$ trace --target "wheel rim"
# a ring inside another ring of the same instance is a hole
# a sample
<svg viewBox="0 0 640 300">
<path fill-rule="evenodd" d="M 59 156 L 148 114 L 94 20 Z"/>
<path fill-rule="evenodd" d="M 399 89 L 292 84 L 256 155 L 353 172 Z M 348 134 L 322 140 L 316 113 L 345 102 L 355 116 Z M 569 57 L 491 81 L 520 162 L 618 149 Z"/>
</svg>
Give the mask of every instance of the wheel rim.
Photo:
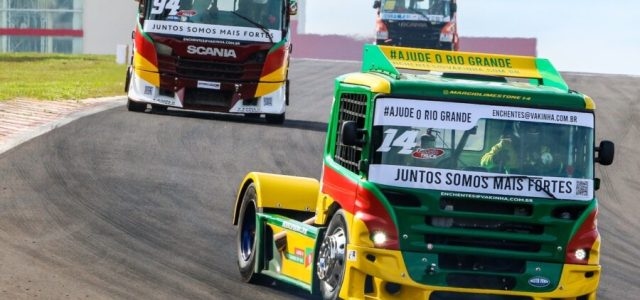
<svg viewBox="0 0 640 300">
<path fill-rule="evenodd" d="M 246 262 L 250 260 L 254 247 L 256 226 L 255 219 L 255 210 L 252 204 L 249 208 L 248 206 L 243 219 L 241 231 L 240 244 L 240 254 L 242 259 Z"/>
<path fill-rule="evenodd" d="M 317 273 L 319 278 L 322 282 L 325 285 L 332 291 L 339 287 L 341 283 L 345 268 L 346 236 L 344 229 L 338 226 L 333 232 L 324 239 L 319 252 L 319 259 L 317 265 Z"/>
</svg>

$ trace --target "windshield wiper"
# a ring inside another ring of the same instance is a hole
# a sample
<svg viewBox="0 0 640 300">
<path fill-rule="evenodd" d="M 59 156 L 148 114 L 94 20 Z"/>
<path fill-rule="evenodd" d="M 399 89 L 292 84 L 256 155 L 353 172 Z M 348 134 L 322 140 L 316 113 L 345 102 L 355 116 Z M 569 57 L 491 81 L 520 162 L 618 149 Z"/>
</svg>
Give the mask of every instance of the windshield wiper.
<svg viewBox="0 0 640 300">
<path fill-rule="evenodd" d="M 559 199 L 549 190 L 549 188 L 544 186 L 537 180 L 535 179 L 539 179 L 542 177 L 537 177 L 522 175 L 511 176 L 503 175 L 499 175 L 497 176 L 484 176 L 482 177 L 489 178 L 505 178 L 510 179 L 508 178 L 523 179 L 527 179 L 531 182 L 532 180 L 537 189 L 539 189 L 543 191 L 550 197 L 555 200 Z"/>
<path fill-rule="evenodd" d="M 273 39 L 269 31 L 266 27 L 259 23 L 253 20 L 234 11 L 231 11 L 231 13 L 241 18 L 255 26 L 261 30 L 266 34 L 269 39 L 270 43 L 274 43 Z"/>
</svg>

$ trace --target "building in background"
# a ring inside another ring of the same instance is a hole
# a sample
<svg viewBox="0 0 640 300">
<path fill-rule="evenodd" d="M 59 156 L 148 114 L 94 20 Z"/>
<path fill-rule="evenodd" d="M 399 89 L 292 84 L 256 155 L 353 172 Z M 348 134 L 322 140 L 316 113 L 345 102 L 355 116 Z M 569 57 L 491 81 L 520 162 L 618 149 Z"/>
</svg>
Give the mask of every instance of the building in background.
<svg viewBox="0 0 640 300">
<path fill-rule="evenodd" d="M 137 10 L 137 2 L 132 0 L 0 0 L 0 52 L 80 53 L 91 54 L 115 54 L 117 44 L 131 44 L 131 32 L 134 27 Z"/>
</svg>

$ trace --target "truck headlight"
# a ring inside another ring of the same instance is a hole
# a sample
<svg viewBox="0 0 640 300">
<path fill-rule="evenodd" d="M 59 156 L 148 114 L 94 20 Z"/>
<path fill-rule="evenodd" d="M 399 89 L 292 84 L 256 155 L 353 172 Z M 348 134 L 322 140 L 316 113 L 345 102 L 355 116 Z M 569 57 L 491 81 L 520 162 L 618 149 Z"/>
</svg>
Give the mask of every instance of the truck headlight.
<svg viewBox="0 0 640 300">
<path fill-rule="evenodd" d="M 376 246 L 380 246 L 384 244 L 387 240 L 387 237 L 385 233 L 380 231 L 376 232 L 372 235 L 372 240 Z"/>
<path fill-rule="evenodd" d="M 157 54 L 165 56 L 171 56 L 173 51 L 173 50 L 170 46 L 160 43 L 155 42 L 154 45 L 156 49 Z"/>
<path fill-rule="evenodd" d="M 577 259 L 580 260 L 585 260 L 587 257 L 587 251 L 584 249 L 577 249 L 574 254 Z"/>
<path fill-rule="evenodd" d="M 376 35 L 376 38 L 379 40 L 385 40 L 389 38 L 389 34 L 388 31 L 378 31 Z"/>
</svg>

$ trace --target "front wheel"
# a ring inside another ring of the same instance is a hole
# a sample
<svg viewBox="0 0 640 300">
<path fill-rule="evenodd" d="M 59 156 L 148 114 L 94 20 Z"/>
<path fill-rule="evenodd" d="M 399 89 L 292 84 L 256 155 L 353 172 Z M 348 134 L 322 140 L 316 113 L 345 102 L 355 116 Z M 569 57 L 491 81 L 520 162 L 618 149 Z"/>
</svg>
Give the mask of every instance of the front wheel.
<svg viewBox="0 0 640 300">
<path fill-rule="evenodd" d="M 129 111 L 138 112 L 143 112 L 146 110 L 147 106 L 147 104 L 142 102 L 137 102 L 130 99 L 129 98 L 127 104 L 127 108 Z"/>
<path fill-rule="evenodd" d="M 265 118 L 268 124 L 283 124 L 285 120 L 285 113 L 281 113 L 283 114 L 265 114 Z"/>
<path fill-rule="evenodd" d="M 253 183 L 246 188 L 242 201 L 239 217 L 237 237 L 237 259 L 239 271 L 244 282 L 256 282 L 258 275 L 254 273 L 256 261 L 256 232 L 257 228 L 256 223 L 256 190 Z"/>
<path fill-rule="evenodd" d="M 332 300 L 339 299 L 340 290 L 343 283 L 346 267 L 346 250 L 348 243 L 348 233 L 344 211 L 341 209 L 335 213 L 330 222 L 324 237 L 318 254 L 317 271 L 318 278 L 320 279 L 320 292 L 324 300 Z"/>
</svg>

